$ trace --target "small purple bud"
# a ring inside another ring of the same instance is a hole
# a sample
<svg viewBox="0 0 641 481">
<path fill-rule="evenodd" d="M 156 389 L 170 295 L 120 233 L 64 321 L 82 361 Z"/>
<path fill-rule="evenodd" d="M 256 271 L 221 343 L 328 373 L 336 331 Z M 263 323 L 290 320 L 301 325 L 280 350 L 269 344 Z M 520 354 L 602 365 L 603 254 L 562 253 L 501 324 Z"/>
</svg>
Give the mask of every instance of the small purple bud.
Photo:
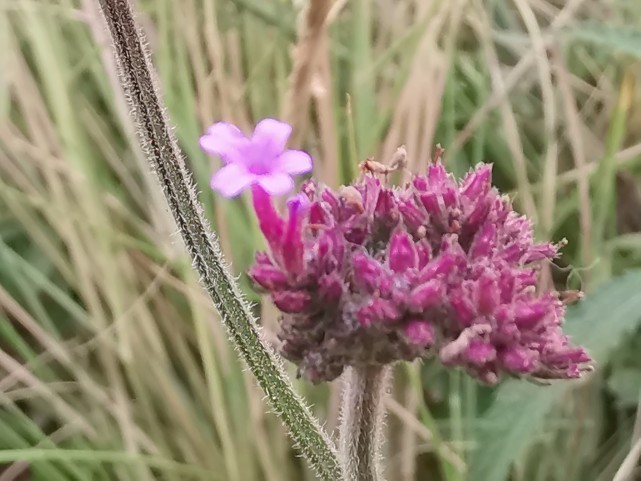
<svg viewBox="0 0 641 481">
<path fill-rule="evenodd" d="M 371 294 L 375 293 L 379 288 L 381 279 L 386 275 L 385 271 L 381 265 L 370 256 L 363 252 L 354 255 L 352 259 L 352 263 L 354 270 L 354 283 L 358 286 L 363 288 Z"/>
<path fill-rule="evenodd" d="M 395 272 L 402 273 L 409 269 L 417 268 L 418 264 L 418 254 L 412 238 L 405 232 L 398 230 L 391 237 L 389 251 L 389 267 Z"/>
<path fill-rule="evenodd" d="M 376 209 L 382 188 L 380 181 L 374 177 L 369 176 L 364 179 L 363 201 L 364 209 L 365 213 L 369 216 L 373 215 Z"/>
<path fill-rule="evenodd" d="M 310 205 L 309 199 L 304 194 L 299 194 L 287 200 L 287 204 L 289 211 L 289 217 L 287 223 L 287 229 L 284 237 L 282 249 L 283 261 L 284 266 L 288 273 L 294 277 L 298 276 L 303 270 L 303 243 L 301 235 L 302 218 L 309 209 Z"/>
<path fill-rule="evenodd" d="M 428 222 L 428 219 L 424 212 L 413 202 L 409 200 L 400 200 L 398 204 L 398 209 L 406 225 L 411 231 L 415 231 Z"/>
<path fill-rule="evenodd" d="M 308 292 L 300 291 L 277 291 L 272 293 L 272 299 L 277 308 L 286 313 L 301 313 L 307 309 L 311 301 L 311 297 Z"/>
<path fill-rule="evenodd" d="M 420 285 L 411 291 L 407 303 L 410 309 L 414 312 L 419 313 L 436 306 L 443 300 L 444 294 L 444 284 L 435 278 Z"/>
<path fill-rule="evenodd" d="M 415 244 L 418 256 L 418 266 L 417 266 L 419 270 L 423 270 L 428 264 L 432 257 L 432 249 L 429 243 L 425 240 L 421 240 Z"/>
<path fill-rule="evenodd" d="M 271 291 L 285 289 L 288 284 L 288 278 L 281 270 L 274 266 L 257 264 L 250 270 L 249 274 L 252 279 L 265 290 Z"/>
<path fill-rule="evenodd" d="M 438 186 L 448 180 L 448 174 L 444 167 L 442 163 L 438 162 L 433 162 L 429 164 L 427 172 L 427 178 L 430 185 L 434 186 Z"/>
<path fill-rule="evenodd" d="M 374 299 L 368 304 L 359 308 L 357 315 L 357 319 L 360 324 L 365 327 L 374 325 L 375 324 L 392 324 L 399 320 L 401 314 L 393 302 L 382 299 Z"/>
<path fill-rule="evenodd" d="M 314 257 L 319 261 L 322 272 L 329 272 L 342 268 L 344 249 L 344 245 L 335 230 L 324 230 L 319 237 L 313 249 Z"/>
<path fill-rule="evenodd" d="M 548 312 L 548 304 L 541 302 L 533 302 L 529 304 L 523 303 L 515 307 L 514 317 L 516 325 L 522 328 L 532 328 L 541 321 Z"/>
<path fill-rule="evenodd" d="M 374 214 L 383 218 L 387 218 L 391 220 L 397 220 L 399 216 L 394 194 L 392 191 L 384 190 L 380 192 L 375 209 Z"/>
<path fill-rule="evenodd" d="M 430 347 L 434 343 L 436 335 L 434 328 L 428 321 L 422 320 L 413 320 L 408 322 L 404 328 L 405 335 L 409 338 L 412 343 L 424 347 Z"/>
<path fill-rule="evenodd" d="M 312 226 L 327 226 L 330 222 L 330 217 L 320 202 L 315 202 L 310 206 L 309 217 L 309 224 Z"/>
<path fill-rule="evenodd" d="M 433 278 L 446 277 L 455 271 L 457 264 L 457 256 L 451 252 L 441 254 L 435 258 L 422 269 L 419 274 L 419 282 L 423 282 Z"/>
<path fill-rule="evenodd" d="M 445 187 L 442 193 L 442 198 L 445 205 L 448 209 L 454 207 L 458 202 L 458 194 L 456 188 L 450 185 Z"/>
<path fill-rule="evenodd" d="M 471 340 L 464 353 L 464 357 L 469 363 L 480 366 L 492 361 L 496 358 L 496 350 L 491 343 L 478 339 Z"/>
<path fill-rule="evenodd" d="M 431 216 L 439 218 L 443 215 L 444 207 L 442 204 L 442 199 L 437 194 L 432 192 L 425 193 L 419 194 L 419 198 L 425 209 Z"/>
<path fill-rule="evenodd" d="M 557 248 L 552 244 L 547 243 L 545 244 L 540 244 L 529 247 L 528 251 L 524 256 L 522 262 L 525 264 L 533 263 L 547 259 L 554 259 L 557 255 Z"/>
<path fill-rule="evenodd" d="M 536 269 L 524 269 L 526 270 L 520 271 L 513 276 L 515 288 L 521 291 L 528 287 L 532 287 L 536 286 L 537 280 L 537 273 Z"/>
<path fill-rule="evenodd" d="M 463 182 L 461 193 L 470 200 L 476 200 L 480 197 L 488 193 L 491 187 L 491 183 L 492 165 L 485 164 L 477 168 L 476 170 L 469 173 Z"/>
<path fill-rule="evenodd" d="M 524 253 L 523 248 L 521 245 L 514 243 L 508 245 L 504 247 L 500 253 L 501 259 L 508 263 L 515 264 L 519 263 Z"/>
<path fill-rule="evenodd" d="M 352 225 L 345 228 L 344 236 L 347 241 L 354 244 L 358 245 L 362 245 L 365 241 L 367 239 L 368 233 L 366 225 Z"/>
<path fill-rule="evenodd" d="M 486 223 L 476 235 L 470 249 L 470 255 L 472 258 L 485 257 L 489 256 L 494 246 L 496 235 L 496 227 L 490 223 Z"/>
<path fill-rule="evenodd" d="M 422 192 L 428 190 L 429 186 L 428 182 L 426 177 L 422 176 L 415 176 L 412 181 L 412 184 L 417 191 Z"/>
<path fill-rule="evenodd" d="M 320 194 L 321 200 L 329 206 L 330 210 L 335 217 L 339 215 L 341 211 L 340 208 L 340 203 L 337 195 L 333 193 L 330 189 L 324 188 Z"/>
<path fill-rule="evenodd" d="M 271 197 L 263 188 L 256 184 L 252 186 L 252 196 L 254 209 L 259 222 L 259 226 L 273 253 L 280 254 L 281 244 L 284 231 L 284 222 L 274 207 L 272 201 Z"/>
<path fill-rule="evenodd" d="M 472 210 L 467 217 L 465 221 L 466 226 L 468 229 L 477 230 L 487 219 L 491 208 L 491 204 L 488 198 L 484 198 L 480 199 L 477 199 Z"/>
<path fill-rule="evenodd" d="M 340 300 L 343 293 L 343 287 L 342 278 L 336 273 L 325 275 L 319 279 L 319 294 L 324 302 L 328 303 L 328 309 L 339 307 L 337 305 Z"/>
<path fill-rule="evenodd" d="M 466 295 L 461 291 L 455 291 L 450 294 L 449 299 L 449 303 L 454 313 L 456 319 L 458 320 L 460 327 L 468 327 L 472 322 L 475 319 L 476 313 L 471 301 L 471 296 Z"/>
<path fill-rule="evenodd" d="M 568 348 L 559 352 L 549 353 L 544 356 L 544 360 L 549 363 L 564 366 L 589 362 L 590 358 L 583 348 Z"/>
<path fill-rule="evenodd" d="M 517 346 L 513 346 L 499 353 L 499 360 L 500 362 L 506 370 L 516 373 L 525 374 L 532 372 L 535 368 L 536 364 L 536 353 L 528 349 Z"/>
<path fill-rule="evenodd" d="M 498 306 L 500 302 L 500 292 L 497 280 L 495 276 L 488 272 L 480 277 L 476 285 L 476 293 L 477 307 L 480 314 L 487 315 L 492 314 Z"/>
</svg>

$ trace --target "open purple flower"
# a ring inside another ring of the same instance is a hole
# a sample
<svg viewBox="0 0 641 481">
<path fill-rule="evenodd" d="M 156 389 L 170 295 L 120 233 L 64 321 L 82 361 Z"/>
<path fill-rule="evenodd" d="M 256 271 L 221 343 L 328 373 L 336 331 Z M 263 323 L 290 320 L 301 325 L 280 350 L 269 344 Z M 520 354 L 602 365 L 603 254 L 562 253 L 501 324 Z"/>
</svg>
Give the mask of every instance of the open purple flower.
<svg viewBox="0 0 641 481">
<path fill-rule="evenodd" d="M 212 189 L 229 198 L 239 195 L 243 190 L 257 184 L 270 195 L 282 195 L 291 191 L 294 186 L 293 175 L 308 173 L 312 168 L 312 160 L 308 153 L 298 150 L 286 149 L 286 144 L 293 129 L 289 124 L 267 117 L 257 124 L 252 135 L 248 137 L 234 125 L 224 122 L 219 122 L 212 125 L 200 139 L 200 145 L 205 151 L 222 159 L 225 165 L 212 176 L 210 184 Z"/>
</svg>

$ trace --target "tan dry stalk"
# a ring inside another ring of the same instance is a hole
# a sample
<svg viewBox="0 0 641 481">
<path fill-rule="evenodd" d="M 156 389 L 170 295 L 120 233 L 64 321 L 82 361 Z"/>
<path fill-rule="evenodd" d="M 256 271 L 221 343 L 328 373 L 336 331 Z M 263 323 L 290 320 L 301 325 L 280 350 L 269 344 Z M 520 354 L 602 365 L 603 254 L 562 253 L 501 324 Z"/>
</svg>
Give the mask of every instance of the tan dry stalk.
<svg viewBox="0 0 641 481">
<path fill-rule="evenodd" d="M 294 129 L 289 143 L 294 147 L 299 146 L 308 122 L 308 106 L 310 101 L 312 80 L 316 70 L 318 55 L 320 48 L 327 33 L 327 20 L 332 4 L 332 0 L 311 0 L 304 11 L 304 19 L 299 30 L 298 41 L 293 54 L 293 66 L 289 81 L 289 87 L 286 95 L 283 118 L 292 125 Z"/>
</svg>

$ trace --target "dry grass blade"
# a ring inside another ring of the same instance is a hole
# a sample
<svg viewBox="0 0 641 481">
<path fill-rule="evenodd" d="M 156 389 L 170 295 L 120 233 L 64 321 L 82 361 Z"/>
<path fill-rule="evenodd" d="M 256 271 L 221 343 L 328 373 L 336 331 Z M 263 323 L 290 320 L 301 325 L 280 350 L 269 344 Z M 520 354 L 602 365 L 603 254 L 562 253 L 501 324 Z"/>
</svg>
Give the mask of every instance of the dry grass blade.
<svg viewBox="0 0 641 481">
<path fill-rule="evenodd" d="M 513 159 L 519 193 L 523 203 L 523 211 L 536 222 L 537 212 L 527 172 L 527 164 L 514 111 L 512 106 L 507 98 L 502 98 L 499 105 L 508 146 Z M 487 61 L 495 91 L 503 92 L 507 91 L 506 81 L 503 75 L 497 53 L 489 36 L 491 28 L 487 14 L 482 8 L 476 9 L 482 21 L 476 25 L 476 31 L 483 44 L 483 48 Z"/>
<path fill-rule="evenodd" d="M 589 187 L 589 179 L 586 170 L 587 161 L 582 132 L 582 122 L 575 103 L 573 97 L 569 79 L 569 75 L 559 51 L 555 49 L 552 57 L 558 80 L 558 84 L 562 94 L 565 117 L 568 126 L 567 135 L 578 174 L 577 183 L 579 198 L 579 215 L 581 235 L 583 240 L 582 244 L 581 259 L 584 266 L 589 265 L 592 261 L 592 244 L 591 240 L 592 224 L 592 211 Z M 586 272 L 584 276 L 590 275 Z"/>
<path fill-rule="evenodd" d="M 536 59 L 534 51 L 530 51 L 523 56 L 506 77 L 503 85 L 499 88 L 494 89 L 491 96 L 478 110 L 467 123 L 464 128 L 460 131 L 453 144 L 453 148 L 457 150 L 462 147 L 482 124 L 490 112 L 501 105 L 514 87 L 516 87 L 522 81 L 524 76 L 529 70 Z M 551 24 L 546 39 L 546 46 L 552 44 L 556 41 L 555 35 L 572 20 L 575 14 L 587 0 L 568 0 L 563 9 L 557 16 Z"/>
<path fill-rule="evenodd" d="M 284 111 L 283 118 L 293 126 L 294 131 L 290 141 L 292 146 L 299 147 L 307 126 L 309 102 L 311 97 L 312 83 L 314 75 L 317 75 L 319 53 L 327 35 L 327 19 L 332 6 L 332 0 L 310 0 L 303 13 L 298 39 L 293 55 L 293 65 L 289 80 L 289 87 L 284 105 Z"/>
</svg>

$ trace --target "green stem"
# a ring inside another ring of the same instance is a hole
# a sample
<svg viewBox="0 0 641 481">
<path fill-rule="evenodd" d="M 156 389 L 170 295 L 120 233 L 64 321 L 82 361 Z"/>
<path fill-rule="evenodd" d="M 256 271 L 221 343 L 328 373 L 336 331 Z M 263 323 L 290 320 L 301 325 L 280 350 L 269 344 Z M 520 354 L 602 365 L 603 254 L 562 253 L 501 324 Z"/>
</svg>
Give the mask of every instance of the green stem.
<svg viewBox="0 0 641 481">
<path fill-rule="evenodd" d="M 237 284 L 225 266 L 218 239 L 209 227 L 197 198 L 191 178 L 168 121 L 157 91 L 155 77 L 145 44 L 135 23 L 132 10 L 127 0 L 99 0 L 114 46 L 115 56 L 119 66 L 120 80 L 126 92 L 132 117 L 137 125 L 139 141 L 159 181 L 192 262 L 221 317 L 233 344 L 254 375 L 272 407 L 286 426 L 296 446 L 322 480 L 335 481 L 343 477 L 333 445 L 300 397 L 295 392 L 275 353 L 261 338 L 256 321 Z"/>
<path fill-rule="evenodd" d="M 391 366 L 379 367 L 347 368 L 343 377 L 344 387 L 342 402 L 340 434 L 340 455 L 345 473 L 344 481 L 384 481 L 384 476 L 381 455 L 381 450 L 383 441 L 384 401 L 391 377 Z"/>
</svg>

